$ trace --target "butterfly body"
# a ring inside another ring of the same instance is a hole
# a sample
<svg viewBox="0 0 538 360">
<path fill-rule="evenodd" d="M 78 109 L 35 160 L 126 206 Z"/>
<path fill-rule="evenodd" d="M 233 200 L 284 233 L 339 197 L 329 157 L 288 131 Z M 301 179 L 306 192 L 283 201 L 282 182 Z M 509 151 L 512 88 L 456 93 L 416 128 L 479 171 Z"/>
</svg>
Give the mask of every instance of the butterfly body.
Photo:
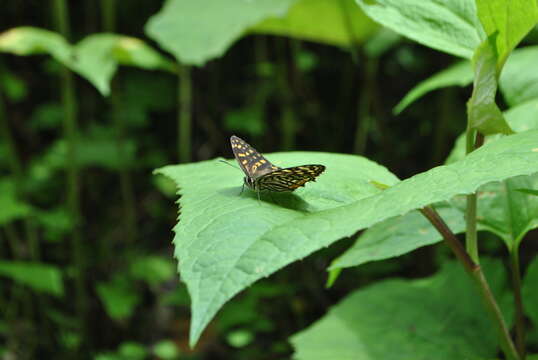
<svg viewBox="0 0 538 360">
<path fill-rule="evenodd" d="M 247 143 L 243 140 L 236 136 L 231 136 L 230 141 L 234 155 L 245 175 L 244 180 L 244 185 L 258 193 L 265 190 L 277 192 L 289 192 L 303 186 L 310 181 L 314 181 L 325 169 L 325 165 L 304 165 L 287 168 L 281 168 L 274 165 Z"/>
</svg>

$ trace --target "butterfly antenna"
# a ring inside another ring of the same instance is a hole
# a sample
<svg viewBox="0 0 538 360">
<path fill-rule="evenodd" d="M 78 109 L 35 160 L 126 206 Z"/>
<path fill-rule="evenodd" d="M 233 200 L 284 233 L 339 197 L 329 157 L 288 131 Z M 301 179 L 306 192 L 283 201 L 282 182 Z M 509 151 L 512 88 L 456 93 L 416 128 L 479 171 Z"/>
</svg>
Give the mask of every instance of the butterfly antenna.
<svg viewBox="0 0 538 360">
<path fill-rule="evenodd" d="M 219 159 L 219 161 L 224 163 L 237 169 L 241 171 L 241 169 L 234 165 L 233 165 L 226 161 L 221 159 Z"/>
</svg>

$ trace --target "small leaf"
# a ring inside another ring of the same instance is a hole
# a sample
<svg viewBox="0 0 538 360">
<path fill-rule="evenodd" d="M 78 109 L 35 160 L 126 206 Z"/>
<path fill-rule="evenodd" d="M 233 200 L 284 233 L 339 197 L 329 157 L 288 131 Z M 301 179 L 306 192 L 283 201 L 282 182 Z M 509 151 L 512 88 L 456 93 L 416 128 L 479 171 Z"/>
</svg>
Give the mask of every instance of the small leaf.
<svg viewBox="0 0 538 360">
<path fill-rule="evenodd" d="M 7 277 L 18 283 L 29 287 L 37 292 L 41 292 L 60 297 L 63 296 L 64 292 L 63 282 L 61 270 L 57 267 L 53 265 L 43 263 L 16 261 L 0 261 L 0 275 Z"/>
<path fill-rule="evenodd" d="M 269 154 L 267 158 L 281 167 L 307 163 L 321 163 L 327 166 L 326 172 L 313 183 L 293 194 L 263 194 L 259 203 L 256 194 L 247 192 L 239 196 L 242 173 L 215 160 L 183 165 L 169 166 L 157 171 L 175 180 L 180 189 L 181 199 L 181 218 L 175 229 L 175 255 L 180 262 L 181 278 L 187 285 L 192 302 L 191 344 L 195 343 L 204 328 L 224 303 L 237 293 L 257 280 L 342 238 L 382 221 L 437 202 L 448 200 L 456 195 L 475 192 L 480 185 L 520 175 L 526 175 L 538 172 L 538 131 L 534 130 L 505 137 L 486 144 L 463 159 L 450 165 L 437 167 L 400 182 L 384 168 L 361 157 L 335 154 L 298 152 Z M 371 180 L 393 186 L 382 191 L 371 184 Z"/>
<path fill-rule="evenodd" d="M 170 360 L 177 359 L 181 353 L 175 343 L 171 340 L 163 340 L 154 345 L 153 350 L 154 354 L 161 359 L 166 360 Z"/>
<path fill-rule="evenodd" d="M 511 134 L 512 130 L 504 118 L 502 113 L 495 102 L 495 97 L 497 90 L 497 81 L 498 77 L 497 64 L 497 58 L 491 45 L 493 39 L 489 39 L 483 42 L 477 50 L 473 58 L 474 75 L 473 90 L 472 95 L 467 104 L 468 120 L 470 128 L 477 130 L 485 135 L 500 133 L 507 134 Z"/>
<path fill-rule="evenodd" d="M 0 180 L 0 225 L 7 224 L 18 219 L 23 218 L 27 216 L 31 213 L 31 207 L 17 198 L 17 195 L 14 181 L 8 178 Z"/>
<path fill-rule="evenodd" d="M 403 99 L 397 104 L 393 111 L 394 114 L 399 114 L 412 103 L 427 93 L 440 88 L 457 85 L 462 87 L 470 84 L 473 80 L 473 71 L 470 62 L 466 61 L 461 61 L 421 82 L 407 93 Z"/>
<path fill-rule="evenodd" d="M 136 259 L 130 266 L 130 270 L 131 274 L 134 278 L 143 280 L 151 285 L 155 285 L 171 279 L 175 273 L 175 265 L 170 259 L 159 256 L 146 256 Z"/>
<path fill-rule="evenodd" d="M 142 360 L 146 358 L 148 353 L 144 345 L 134 342 L 123 342 L 118 348 L 118 353 L 121 357 L 125 359 L 136 360 Z"/>
<path fill-rule="evenodd" d="M 495 34 L 495 41 L 493 47 L 497 56 L 497 66 L 500 70 L 510 53 L 530 30 L 535 26 L 538 21 L 538 3 L 534 0 L 476 0 L 478 16 L 488 37 Z"/>
<path fill-rule="evenodd" d="M 86 78 L 105 96 L 110 93 L 110 82 L 116 71 L 119 64 L 134 66 L 152 70 L 157 69 L 170 71 L 174 71 L 174 64 L 165 58 L 146 44 L 141 40 L 134 38 L 115 34 L 103 33 L 91 35 L 85 38 L 75 46 L 74 51 L 77 60 L 74 64 L 74 69 Z"/>
<path fill-rule="evenodd" d="M 18 55 L 24 56 L 40 54 L 48 54 L 61 63 L 69 67 L 72 62 L 72 49 L 70 44 L 60 35 L 54 32 L 32 27 L 16 27 L 0 34 L 0 51 L 5 52 L 9 52 Z"/>
<path fill-rule="evenodd" d="M 252 342 L 254 337 L 252 333 L 253 332 L 251 332 L 247 330 L 236 330 L 227 335 L 227 341 L 229 345 L 236 348 L 240 348 L 244 347 L 248 345 Z"/>
<path fill-rule="evenodd" d="M 112 282 L 102 282 L 97 285 L 96 289 L 108 315 L 113 319 L 120 320 L 130 317 L 140 301 L 140 295 L 132 288 L 127 279 L 120 277 L 116 277 Z"/>
<path fill-rule="evenodd" d="M 463 2 L 456 0 L 435 1 L 413 0 L 402 1 L 398 0 L 356 0 L 364 12 L 374 20 L 400 34 L 431 48 L 465 58 L 470 59 L 478 45 L 486 38 L 478 20 L 474 1 L 467 1 Z"/>
<path fill-rule="evenodd" d="M 492 358 L 497 352 L 497 336 L 473 283 L 459 263 L 453 262 L 444 265 L 440 272 L 431 277 L 417 280 L 389 279 L 356 291 L 335 306 L 322 318 L 308 328 L 293 336 L 290 341 L 295 349 L 294 359 L 386 359 L 397 360 L 420 359 L 450 360 L 459 359 L 479 359 Z M 505 276 L 501 263 L 481 258 L 482 265 L 493 290 L 498 295 L 506 286 Z"/>
</svg>

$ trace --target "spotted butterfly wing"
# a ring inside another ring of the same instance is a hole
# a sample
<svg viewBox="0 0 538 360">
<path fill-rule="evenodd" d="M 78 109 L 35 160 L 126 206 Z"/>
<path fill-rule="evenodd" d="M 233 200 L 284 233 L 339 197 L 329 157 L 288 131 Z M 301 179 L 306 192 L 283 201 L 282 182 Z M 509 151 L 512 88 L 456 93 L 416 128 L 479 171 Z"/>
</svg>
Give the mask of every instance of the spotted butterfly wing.
<svg viewBox="0 0 538 360">
<path fill-rule="evenodd" d="M 268 190 L 277 192 L 288 191 L 293 191 L 299 187 L 302 187 L 306 183 L 310 181 L 315 181 L 315 178 L 321 174 L 325 170 L 325 166 L 321 165 L 303 165 L 294 167 L 279 169 L 262 176 L 257 179 L 259 190 Z"/>
<path fill-rule="evenodd" d="M 243 140 L 234 135 L 230 139 L 232 149 L 235 157 L 241 168 L 247 177 L 253 179 L 281 168 L 275 166 L 256 150 Z"/>
<path fill-rule="evenodd" d="M 268 190 L 277 192 L 288 191 L 292 191 L 302 186 L 309 181 L 313 181 L 325 170 L 325 166 L 321 165 L 304 165 L 282 169 L 274 165 L 243 140 L 236 136 L 232 136 L 230 139 L 233 152 L 236 159 L 246 176 L 245 180 L 245 184 L 256 191 Z"/>
</svg>

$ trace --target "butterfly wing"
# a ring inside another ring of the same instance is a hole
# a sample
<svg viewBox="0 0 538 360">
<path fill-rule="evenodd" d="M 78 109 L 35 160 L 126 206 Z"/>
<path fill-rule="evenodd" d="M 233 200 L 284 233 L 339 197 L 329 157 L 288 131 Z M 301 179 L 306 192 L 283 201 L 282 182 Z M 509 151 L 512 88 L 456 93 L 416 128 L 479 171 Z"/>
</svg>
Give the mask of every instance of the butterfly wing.
<svg viewBox="0 0 538 360">
<path fill-rule="evenodd" d="M 281 168 L 275 166 L 251 146 L 240 138 L 234 135 L 230 139 L 231 145 L 235 158 L 239 164 L 245 175 L 253 179 L 254 179 L 277 170 Z"/>
<path fill-rule="evenodd" d="M 262 176 L 257 179 L 258 187 L 261 190 L 266 190 L 278 192 L 289 191 L 293 191 L 299 187 L 304 186 L 304 184 L 310 181 L 315 181 L 315 178 L 321 174 L 325 170 L 325 166 L 321 165 L 304 165 L 281 169 L 276 170 Z"/>
</svg>

